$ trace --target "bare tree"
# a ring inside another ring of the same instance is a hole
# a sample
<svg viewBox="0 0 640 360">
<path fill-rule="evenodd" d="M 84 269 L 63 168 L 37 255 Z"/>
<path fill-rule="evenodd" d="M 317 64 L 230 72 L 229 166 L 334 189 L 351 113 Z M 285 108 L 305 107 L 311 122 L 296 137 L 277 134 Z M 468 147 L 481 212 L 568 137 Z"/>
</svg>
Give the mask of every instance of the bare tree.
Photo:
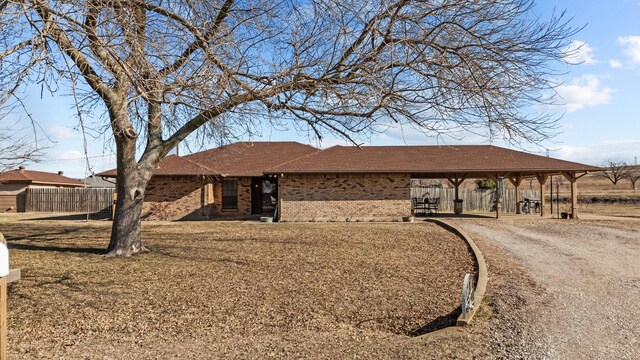
<svg viewBox="0 0 640 360">
<path fill-rule="evenodd" d="M 547 188 L 552 191 L 555 191 L 555 194 L 559 194 L 560 190 L 564 188 L 565 182 L 564 176 L 560 175 L 558 176 L 554 176 L 552 177 L 552 181 L 547 182 Z"/>
<path fill-rule="evenodd" d="M 38 157 L 38 149 L 23 138 L 16 138 L 14 132 L 7 128 L 0 128 L 0 173 L 10 169 L 14 169 L 23 164 L 29 161 L 37 161 Z"/>
<path fill-rule="evenodd" d="M 634 191 L 638 188 L 636 188 L 636 183 L 640 177 L 640 166 L 636 165 L 632 166 L 629 166 L 629 169 L 627 173 L 626 177 L 631 183 L 632 187 Z"/>
<path fill-rule="evenodd" d="M 630 165 L 623 161 L 608 160 L 603 163 L 601 167 L 605 169 L 600 172 L 599 176 L 612 182 L 613 185 L 617 185 L 620 180 L 627 178 L 630 170 Z"/>
<path fill-rule="evenodd" d="M 19 124 L 14 120 L 9 117 L 12 109 L 12 104 L 8 102 L 6 98 L 0 97 L 0 173 L 10 169 L 14 169 L 27 162 L 36 162 L 40 159 L 41 151 L 37 145 L 37 139 L 34 134 L 33 138 L 23 135 Z M 0 85 L 2 85 L 2 81 L 0 78 Z"/>
<path fill-rule="evenodd" d="M 241 132 L 253 132 L 258 124 L 269 122 L 274 126 L 293 126 L 318 138 L 329 131 L 357 143 L 360 136 L 390 123 L 409 124 L 433 136 L 461 128 L 517 142 L 544 140 L 554 132 L 556 119 L 549 115 L 527 114 L 525 109 L 553 102 L 553 62 L 561 62 L 568 42 L 575 32 L 560 13 L 544 20 L 534 14 L 532 0 L 357 1 L 353 0 L 270 1 L 198 0 L 189 1 L 97 0 L 4 0 L 0 45 L 1 75 L 17 84 L 40 82 L 53 91 L 64 85 L 77 99 L 79 113 L 104 111 L 116 145 L 118 198 L 108 255 L 130 255 L 144 250 L 140 238 L 140 213 L 147 183 L 161 158 L 182 141 L 202 139 L 208 136 L 232 137 Z"/>
<path fill-rule="evenodd" d="M 559 194 L 560 190 L 563 189 L 563 188 L 565 184 L 565 180 L 564 176 L 555 176 L 554 178 L 553 185 L 555 188 L 556 194 Z"/>
</svg>

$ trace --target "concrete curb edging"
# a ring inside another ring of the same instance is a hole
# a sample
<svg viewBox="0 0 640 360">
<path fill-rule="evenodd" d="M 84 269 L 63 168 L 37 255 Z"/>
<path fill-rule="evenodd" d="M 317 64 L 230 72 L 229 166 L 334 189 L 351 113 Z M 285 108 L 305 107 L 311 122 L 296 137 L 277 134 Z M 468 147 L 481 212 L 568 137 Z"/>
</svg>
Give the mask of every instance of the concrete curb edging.
<svg viewBox="0 0 640 360">
<path fill-rule="evenodd" d="M 473 310 L 469 313 L 467 318 L 465 320 L 461 314 L 457 321 L 458 326 L 468 325 L 471 321 L 474 315 L 481 305 L 485 293 L 488 280 L 488 275 L 485 260 L 479 248 L 471 238 L 462 230 L 440 219 L 427 219 L 456 234 L 465 240 L 470 247 L 476 260 L 478 267 L 478 275 L 477 282 L 474 294 L 475 296 L 475 305 Z"/>
</svg>

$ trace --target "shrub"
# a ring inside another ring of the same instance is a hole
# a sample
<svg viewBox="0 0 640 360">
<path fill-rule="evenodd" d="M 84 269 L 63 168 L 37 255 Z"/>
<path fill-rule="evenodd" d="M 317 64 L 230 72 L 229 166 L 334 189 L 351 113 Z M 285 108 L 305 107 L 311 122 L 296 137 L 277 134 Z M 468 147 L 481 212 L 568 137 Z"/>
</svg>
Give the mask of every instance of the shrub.
<svg viewBox="0 0 640 360">
<path fill-rule="evenodd" d="M 478 189 L 495 189 L 496 185 L 495 181 L 489 178 L 485 178 L 487 179 L 479 179 L 475 180 L 475 183 Z"/>
</svg>

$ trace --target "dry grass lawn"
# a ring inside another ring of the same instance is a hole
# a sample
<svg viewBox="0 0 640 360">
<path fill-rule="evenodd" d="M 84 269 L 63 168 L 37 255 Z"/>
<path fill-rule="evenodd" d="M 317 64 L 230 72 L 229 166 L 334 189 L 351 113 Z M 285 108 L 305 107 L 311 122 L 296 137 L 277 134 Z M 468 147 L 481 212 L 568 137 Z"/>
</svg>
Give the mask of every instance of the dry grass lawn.
<svg viewBox="0 0 640 360">
<path fill-rule="evenodd" d="M 343 223 L 313 224 L 271 224 L 228 222 L 144 222 L 143 237 L 152 253 L 127 259 L 104 259 L 98 254 L 106 247 L 111 222 L 103 221 L 88 222 L 32 219 L 3 215 L 0 219 L 0 230 L 9 241 L 12 266 L 22 268 L 22 279 L 11 288 L 9 303 L 9 349 L 11 358 L 227 358 L 231 357 L 256 358 L 414 357 L 435 352 L 432 342 L 411 336 L 448 325 L 458 316 L 459 294 L 463 275 L 474 270 L 473 261 L 464 241 L 435 225 L 428 223 L 405 224 Z"/>
<path fill-rule="evenodd" d="M 631 204 L 627 205 L 615 204 L 581 204 L 580 209 L 581 213 L 587 213 L 597 215 L 614 216 L 626 218 L 640 218 L 640 205 L 635 205 Z"/>
</svg>

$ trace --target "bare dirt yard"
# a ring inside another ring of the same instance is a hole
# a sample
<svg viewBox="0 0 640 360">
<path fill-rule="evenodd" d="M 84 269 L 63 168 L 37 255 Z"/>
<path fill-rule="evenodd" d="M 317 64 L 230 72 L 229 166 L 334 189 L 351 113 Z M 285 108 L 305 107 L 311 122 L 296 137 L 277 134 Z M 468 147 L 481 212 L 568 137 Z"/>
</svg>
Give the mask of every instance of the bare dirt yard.
<svg viewBox="0 0 640 360">
<path fill-rule="evenodd" d="M 589 214 L 596 215 L 613 216 L 627 218 L 635 218 L 640 219 L 640 203 L 638 204 L 615 205 L 613 204 L 582 204 L 579 206 L 580 214 Z"/>
<path fill-rule="evenodd" d="M 640 310 L 638 303 L 640 291 L 640 221 L 636 219 L 577 220 L 573 221 L 512 216 L 501 219 L 459 219 L 448 221 L 463 229 L 480 244 L 488 263 L 489 281 L 485 311 L 490 312 L 486 325 L 490 327 L 491 358 L 559 359 L 637 359 L 640 342 Z M 498 254 L 505 251 L 509 254 L 503 257 Z"/>
<path fill-rule="evenodd" d="M 427 223 L 405 224 L 342 223 L 326 224 L 271 224 L 228 222 L 146 222 L 143 226 L 143 238 L 151 253 L 127 259 L 105 259 L 99 255 L 108 242 L 110 221 L 47 220 L 4 215 L 0 219 L 0 230 L 8 240 L 12 267 L 22 268 L 22 278 L 9 290 L 9 358 L 81 358 L 104 359 L 209 358 L 452 358 L 487 357 L 489 348 L 480 345 L 488 335 L 490 313 L 479 314 L 477 325 L 460 330 L 442 331 L 422 336 L 413 336 L 452 324 L 458 315 L 461 281 L 465 273 L 474 271 L 474 263 L 466 245 L 462 240 L 434 224 Z"/>
</svg>

